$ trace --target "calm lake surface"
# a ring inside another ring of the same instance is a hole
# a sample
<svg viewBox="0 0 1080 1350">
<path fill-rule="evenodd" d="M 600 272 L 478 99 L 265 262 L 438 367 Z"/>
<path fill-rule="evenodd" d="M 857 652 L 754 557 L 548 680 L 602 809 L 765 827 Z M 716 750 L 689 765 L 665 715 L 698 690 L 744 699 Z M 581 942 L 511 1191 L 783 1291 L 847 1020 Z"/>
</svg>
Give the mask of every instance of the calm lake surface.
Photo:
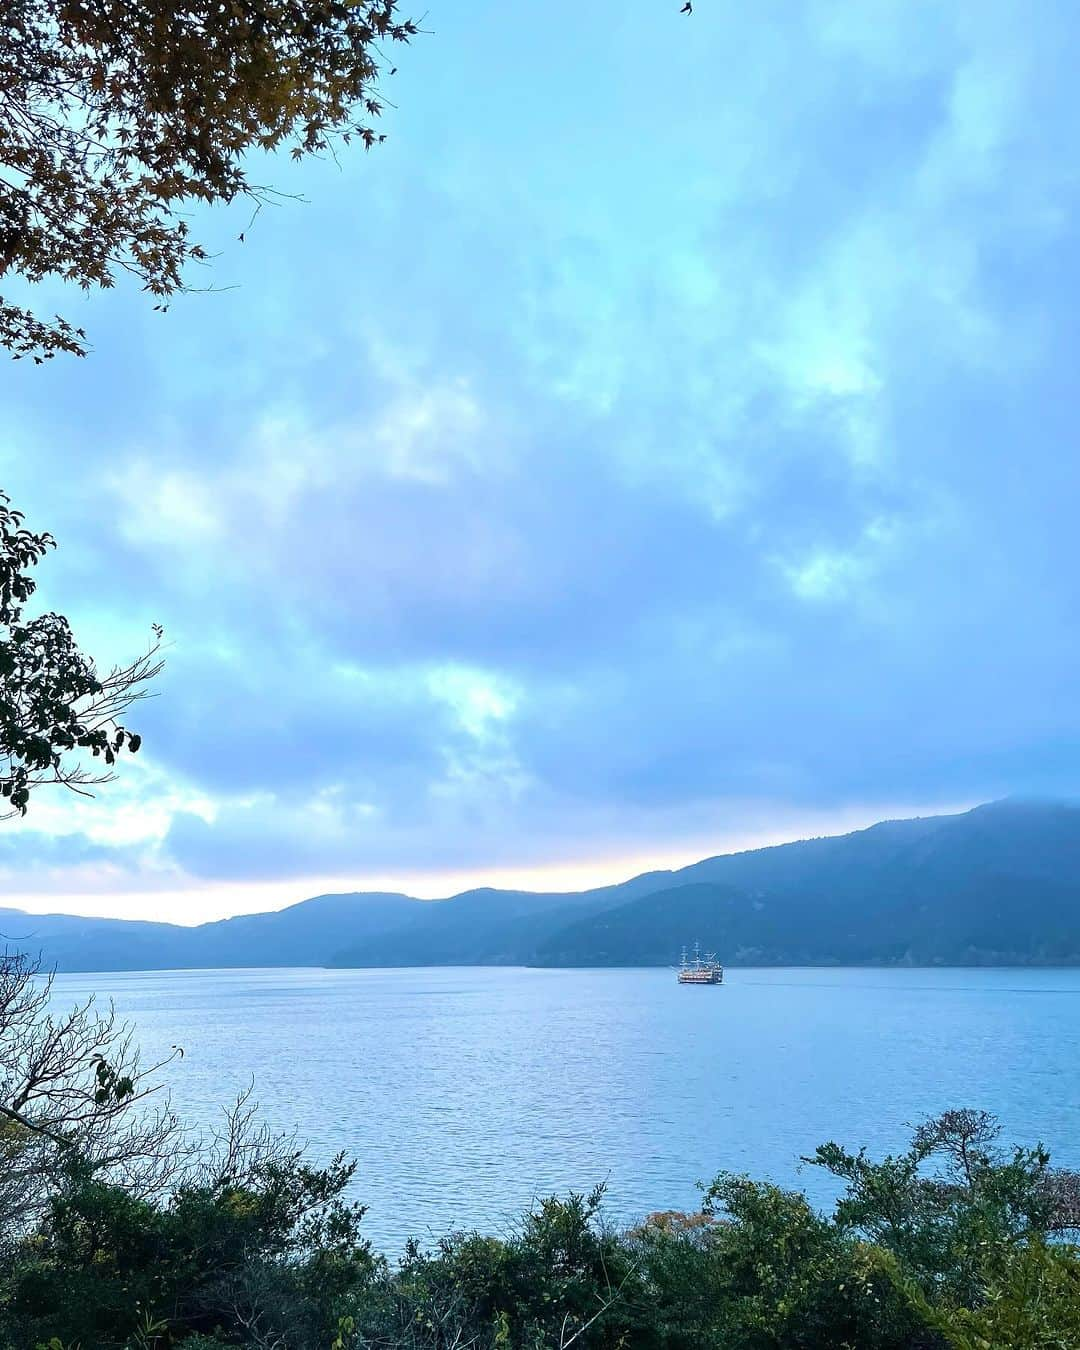
<svg viewBox="0 0 1080 1350">
<path fill-rule="evenodd" d="M 1011 1141 L 1046 1143 L 1061 1164 L 1080 1167 L 1080 970 L 729 970 L 723 988 L 678 987 L 671 971 L 441 968 L 361 971 L 277 970 L 64 975 L 57 979 L 57 996 L 66 1002 L 94 991 L 135 1022 L 147 1056 L 181 1043 L 187 1054 L 170 1072 L 174 1103 L 191 1121 L 212 1122 L 222 1102 L 253 1079 L 266 1118 L 277 1127 L 295 1128 L 323 1155 L 343 1147 L 360 1160 L 356 1195 L 370 1207 L 365 1225 L 375 1245 L 394 1252 L 410 1234 L 425 1238 L 459 1227 L 501 1228 L 535 1196 L 607 1182 L 610 1217 L 627 1222 L 659 1208 L 694 1208 L 697 1182 L 727 1168 L 799 1187 L 826 1204 L 832 1189 L 798 1158 L 829 1138 L 881 1152 L 903 1144 L 906 1124 L 951 1106 L 972 1105 L 997 1112 Z"/>
</svg>

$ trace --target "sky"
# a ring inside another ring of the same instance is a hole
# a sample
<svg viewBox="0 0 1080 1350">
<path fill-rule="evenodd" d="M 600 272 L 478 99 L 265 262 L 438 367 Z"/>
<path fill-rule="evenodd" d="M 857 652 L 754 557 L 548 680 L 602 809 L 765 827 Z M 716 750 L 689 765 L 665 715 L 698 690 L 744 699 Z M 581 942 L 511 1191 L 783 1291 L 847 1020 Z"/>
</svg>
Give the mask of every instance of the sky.
<svg viewBox="0 0 1080 1350">
<path fill-rule="evenodd" d="M 259 165 L 263 179 L 304 200 L 192 218 L 215 258 L 199 292 L 156 314 L 137 289 L 35 298 L 88 328 L 89 357 L 0 365 L 0 485 L 60 545 L 39 570 L 39 602 L 69 615 L 80 643 L 105 666 L 141 651 L 156 621 L 170 646 L 156 697 L 132 716 L 145 748 L 94 801 L 41 793 L 25 821 L 0 824 L 0 888 L 7 905 L 188 922 L 282 905 L 328 889 L 399 889 L 435 896 L 480 883 L 558 888 L 592 884 L 726 850 L 1018 795 L 1074 796 L 1080 788 L 1078 437 L 1080 9 L 1065 0 L 761 0 L 698 0 L 687 18 L 673 0 L 553 0 L 542 6 L 432 0 L 416 44 L 396 52 L 384 146 L 327 163 Z"/>
</svg>

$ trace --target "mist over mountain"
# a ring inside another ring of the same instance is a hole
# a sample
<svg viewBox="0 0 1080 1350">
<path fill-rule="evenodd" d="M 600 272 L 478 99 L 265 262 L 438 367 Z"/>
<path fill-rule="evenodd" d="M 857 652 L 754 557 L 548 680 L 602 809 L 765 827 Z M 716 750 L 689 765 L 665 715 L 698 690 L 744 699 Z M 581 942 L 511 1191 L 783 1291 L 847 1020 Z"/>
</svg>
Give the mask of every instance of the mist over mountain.
<svg viewBox="0 0 1080 1350">
<path fill-rule="evenodd" d="M 618 885 L 565 894 L 477 889 L 444 900 L 426 901 L 394 893 L 325 894 L 276 912 L 241 916 L 195 927 L 0 910 L 0 930 L 8 946 L 40 953 L 46 964 L 67 971 L 280 966 L 385 966 L 507 964 L 564 966 L 671 965 L 684 944 L 699 941 L 731 964 L 1080 964 L 1080 807 L 1062 803 L 1005 801 L 957 815 L 884 822 L 862 831 L 709 858 L 676 871 L 651 872 Z"/>
</svg>

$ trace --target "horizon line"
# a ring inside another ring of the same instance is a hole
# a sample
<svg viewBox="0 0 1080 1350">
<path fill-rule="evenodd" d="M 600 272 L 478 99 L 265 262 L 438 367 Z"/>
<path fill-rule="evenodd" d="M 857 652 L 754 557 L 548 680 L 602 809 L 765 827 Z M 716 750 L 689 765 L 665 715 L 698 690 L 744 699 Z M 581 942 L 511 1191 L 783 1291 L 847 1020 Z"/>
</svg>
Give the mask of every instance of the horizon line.
<svg viewBox="0 0 1080 1350">
<path fill-rule="evenodd" d="M 827 812 L 804 812 L 789 825 L 697 839 L 676 847 L 558 862 L 425 871 L 400 871 L 362 875 L 319 874 L 268 881 L 194 881 L 185 886 L 162 884 L 157 886 L 21 892 L 11 887 L 0 908 L 32 916 L 55 916 L 169 924 L 189 928 L 253 914 L 277 912 L 326 895 L 399 894 L 421 903 L 446 901 L 477 890 L 568 894 L 620 885 L 652 872 L 675 872 L 709 859 L 819 839 L 839 837 L 892 822 L 959 815 L 1004 799 L 999 798 L 936 806 L 862 806 Z"/>
</svg>

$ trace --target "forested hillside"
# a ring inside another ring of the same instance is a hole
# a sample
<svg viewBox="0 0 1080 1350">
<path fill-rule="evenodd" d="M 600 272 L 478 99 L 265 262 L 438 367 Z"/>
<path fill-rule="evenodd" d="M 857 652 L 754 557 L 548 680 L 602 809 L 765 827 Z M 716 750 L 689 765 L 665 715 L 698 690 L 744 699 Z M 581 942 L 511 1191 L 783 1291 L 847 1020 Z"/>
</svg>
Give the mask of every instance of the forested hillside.
<svg viewBox="0 0 1080 1350">
<path fill-rule="evenodd" d="M 669 965 L 683 944 L 697 941 L 734 964 L 1080 964 L 1080 808 L 1068 804 L 1002 802 L 954 815 L 882 823 L 862 831 L 707 859 L 675 872 L 652 872 L 618 885 L 572 893 L 475 890 L 435 902 L 386 893 L 319 896 L 281 911 L 239 917 L 197 927 L 0 912 L 8 945 L 37 953 L 61 970 L 310 965 L 393 966 L 438 964 Z"/>
</svg>

